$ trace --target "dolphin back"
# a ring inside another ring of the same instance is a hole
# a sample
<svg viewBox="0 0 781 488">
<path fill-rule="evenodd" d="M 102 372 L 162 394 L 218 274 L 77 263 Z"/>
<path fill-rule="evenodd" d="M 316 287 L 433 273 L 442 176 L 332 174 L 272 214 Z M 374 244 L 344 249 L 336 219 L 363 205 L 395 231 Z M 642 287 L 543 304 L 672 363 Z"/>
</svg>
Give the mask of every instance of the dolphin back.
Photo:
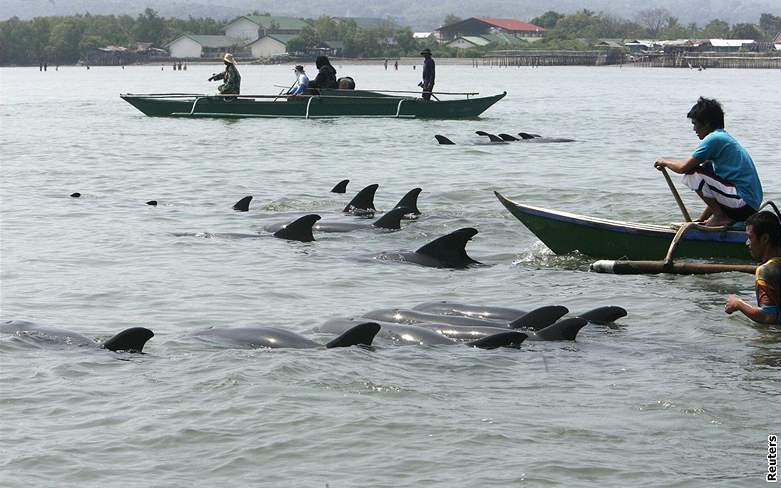
<svg viewBox="0 0 781 488">
<path fill-rule="evenodd" d="M 555 306 L 544 306 L 533 310 L 513 321 L 508 325 L 512 329 L 526 329 L 541 330 L 555 323 L 560 318 L 570 312 L 565 306 Z"/>
<path fill-rule="evenodd" d="M 396 204 L 395 208 L 405 207 L 409 210 L 405 213 L 411 213 L 416 215 L 420 215 L 421 213 L 417 206 L 418 198 L 422 190 L 421 188 L 414 188 L 404 195 L 400 201 Z"/>
<path fill-rule="evenodd" d="M 251 196 L 246 196 L 237 202 L 232 206 L 233 210 L 244 212 L 248 211 L 250 202 L 254 198 Z"/>
<path fill-rule="evenodd" d="M 379 186 L 378 184 L 373 184 L 367 186 L 358 192 L 346 206 L 343 211 L 346 212 L 351 212 L 356 210 L 363 211 L 369 211 L 367 210 L 375 211 L 374 200 L 375 193 Z"/>
<path fill-rule="evenodd" d="M 350 180 L 349 179 L 346 179 L 342 180 L 334 186 L 331 190 L 332 193 L 342 193 L 340 194 L 346 193 L 346 189 L 348 184 Z"/>
<path fill-rule="evenodd" d="M 141 327 L 133 327 L 122 331 L 102 343 L 102 347 L 111 351 L 124 351 L 128 352 L 141 353 L 147 341 L 155 335 L 151 330 Z"/>
<path fill-rule="evenodd" d="M 523 341 L 527 339 L 528 335 L 517 331 L 510 331 L 508 332 L 503 332 L 487 336 L 467 343 L 468 346 L 484 349 L 493 349 L 501 347 L 519 347 Z"/>
<path fill-rule="evenodd" d="M 373 227 L 393 230 L 397 230 L 401 228 L 400 222 L 405 214 L 412 213 L 408 207 L 398 207 L 397 207 L 387 212 L 373 223 L 372 224 Z"/>
<path fill-rule="evenodd" d="M 381 329 L 379 324 L 372 322 L 364 322 L 349 329 L 336 338 L 326 344 L 326 348 L 348 347 L 358 345 L 370 346 L 374 338 Z"/>
<path fill-rule="evenodd" d="M 596 324 L 602 324 L 614 322 L 614 321 L 627 315 L 627 311 L 623 308 L 618 306 L 607 306 L 603 307 L 599 307 L 579 315 L 579 317 Z"/>
<path fill-rule="evenodd" d="M 440 145 L 456 145 L 453 141 L 446 137 L 441 135 L 435 135 L 434 137 Z"/>
<path fill-rule="evenodd" d="M 554 341 L 561 341 L 565 340 L 570 341 L 574 341 L 578 333 L 589 321 L 579 317 L 567 319 L 555 323 L 536 332 L 537 340 Z"/>
<path fill-rule="evenodd" d="M 465 249 L 466 244 L 479 232 L 473 228 L 462 228 L 444 236 L 440 237 L 416 250 L 415 253 L 430 257 L 442 263 L 443 266 L 457 268 L 462 268 L 472 264 L 481 264 L 468 256 Z"/>
<path fill-rule="evenodd" d="M 316 214 L 308 214 L 286 225 L 274 233 L 273 236 L 279 238 L 304 242 L 311 242 L 315 240 L 312 233 L 312 227 L 321 217 Z"/>
</svg>

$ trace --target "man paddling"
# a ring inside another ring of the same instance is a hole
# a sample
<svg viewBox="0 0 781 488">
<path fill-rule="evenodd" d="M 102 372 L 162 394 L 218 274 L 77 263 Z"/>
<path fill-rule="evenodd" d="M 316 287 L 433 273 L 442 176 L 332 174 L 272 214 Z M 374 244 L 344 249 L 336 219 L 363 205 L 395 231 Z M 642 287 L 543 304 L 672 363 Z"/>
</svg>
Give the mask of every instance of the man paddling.
<svg viewBox="0 0 781 488">
<path fill-rule="evenodd" d="M 218 88 L 219 94 L 234 94 L 238 95 L 240 92 L 241 77 L 235 65 L 236 64 L 232 54 L 226 53 L 223 58 L 225 66 L 225 71 L 211 76 L 208 80 L 209 81 L 225 80 Z"/>
<path fill-rule="evenodd" d="M 303 93 L 308 86 L 309 82 L 308 76 L 306 74 L 302 65 L 298 65 L 294 67 L 294 71 L 297 81 L 293 86 L 288 92 L 289 95 L 299 95 Z"/>
<path fill-rule="evenodd" d="M 756 212 L 760 205 L 763 197 L 762 187 L 753 161 L 748 152 L 729 134 L 724 129 L 724 112 L 717 100 L 700 97 L 686 116 L 692 121 L 694 132 L 701 141 L 690 157 L 684 160 L 676 160 L 657 158 L 654 165 L 659 169 L 666 167 L 675 172 L 683 175 L 683 182 L 700 196 L 707 206 L 697 221 L 713 227 L 730 225 L 737 221 L 743 221 Z"/>
<path fill-rule="evenodd" d="M 753 257 L 763 263 L 757 267 L 755 278 L 756 307 L 738 298 L 734 295 L 729 295 L 725 307 L 725 313 L 730 314 L 739 311 L 752 320 L 756 322 L 767 324 L 781 324 L 781 314 L 779 314 L 779 305 L 781 298 L 781 224 L 776 216 L 772 212 L 764 211 L 753 215 L 746 220 L 746 230 L 748 238 L 746 243 Z"/>
</svg>

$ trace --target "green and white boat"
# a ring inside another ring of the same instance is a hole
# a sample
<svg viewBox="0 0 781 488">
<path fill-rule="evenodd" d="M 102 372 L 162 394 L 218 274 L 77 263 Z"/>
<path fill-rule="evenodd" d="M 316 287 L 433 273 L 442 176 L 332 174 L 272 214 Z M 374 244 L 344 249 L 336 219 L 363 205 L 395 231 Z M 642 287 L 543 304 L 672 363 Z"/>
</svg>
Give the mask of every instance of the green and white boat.
<svg viewBox="0 0 781 488">
<path fill-rule="evenodd" d="M 424 100 L 415 96 L 397 95 L 393 92 L 354 90 L 322 89 L 319 94 L 306 94 L 297 96 L 277 95 L 242 95 L 238 96 L 172 93 L 162 94 L 120 94 L 121 98 L 148 116 L 169 117 L 209 117 L 232 118 L 269 117 L 311 118 L 352 117 L 413 118 L 444 119 L 475 118 L 505 96 L 507 92 L 487 97 L 475 97 L 476 93 L 434 93 L 440 100 Z M 450 99 L 443 97 L 458 95 L 466 98 Z"/>
<path fill-rule="evenodd" d="M 590 217 L 517 203 L 496 192 L 495 194 L 503 206 L 556 254 L 565 254 L 577 251 L 598 259 L 661 260 L 666 256 L 680 225 L 666 225 L 634 223 Z M 706 230 L 698 226 L 693 226 L 676 242 L 676 257 L 699 259 L 723 259 L 749 261 L 751 257 L 745 244 L 747 236 L 743 230 Z"/>
</svg>

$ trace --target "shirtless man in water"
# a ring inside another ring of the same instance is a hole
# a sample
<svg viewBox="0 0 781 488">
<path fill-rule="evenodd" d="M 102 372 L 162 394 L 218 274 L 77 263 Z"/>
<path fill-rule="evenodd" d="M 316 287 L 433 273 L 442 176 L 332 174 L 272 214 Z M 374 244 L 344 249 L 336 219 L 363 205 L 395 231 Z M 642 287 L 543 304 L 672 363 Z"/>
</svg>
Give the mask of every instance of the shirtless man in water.
<svg viewBox="0 0 781 488">
<path fill-rule="evenodd" d="M 664 167 L 683 175 L 683 182 L 700 196 L 707 206 L 697 221 L 713 227 L 730 225 L 738 221 L 744 221 L 757 211 L 763 198 L 762 187 L 753 160 L 749 154 L 724 128 L 724 113 L 720 105 L 716 100 L 701 97 L 687 114 L 693 125 L 693 130 L 701 141 L 689 158 L 682 160 L 674 160 L 658 157 L 654 165 L 659 169 Z"/>
</svg>

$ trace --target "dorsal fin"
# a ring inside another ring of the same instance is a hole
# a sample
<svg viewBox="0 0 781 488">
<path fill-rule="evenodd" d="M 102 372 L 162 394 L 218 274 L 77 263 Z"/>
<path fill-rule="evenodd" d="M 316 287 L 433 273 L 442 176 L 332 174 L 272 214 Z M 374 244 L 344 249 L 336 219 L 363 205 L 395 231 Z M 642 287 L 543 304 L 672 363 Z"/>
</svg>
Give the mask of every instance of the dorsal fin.
<svg viewBox="0 0 781 488">
<path fill-rule="evenodd" d="M 446 137 L 441 135 L 434 135 L 435 139 L 437 140 L 440 145 L 456 145 L 453 141 Z"/>
<path fill-rule="evenodd" d="M 486 349 L 494 349 L 500 347 L 520 347 L 521 344 L 529 335 L 516 331 L 510 331 L 508 332 L 502 332 L 481 338 L 467 343 L 468 346 Z"/>
<path fill-rule="evenodd" d="M 308 214 L 288 224 L 273 234 L 273 236 L 279 238 L 304 242 L 310 242 L 315 240 L 312 233 L 312 227 L 321 217 L 316 214 Z"/>
<path fill-rule="evenodd" d="M 509 327 L 513 329 L 527 329 L 540 330 L 553 324 L 560 318 L 569 312 L 567 308 L 563 306 L 543 306 L 529 312 L 510 323 Z"/>
<path fill-rule="evenodd" d="M 379 324 L 372 322 L 366 322 L 357 325 L 349 329 L 339 336 L 326 344 L 325 348 L 348 347 L 356 345 L 361 345 L 370 346 L 374 338 L 381 328 Z"/>
<path fill-rule="evenodd" d="M 536 332 L 537 337 L 543 340 L 550 341 L 567 340 L 574 341 L 580 329 L 586 325 L 588 321 L 580 317 L 576 317 L 559 321 Z"/>
<path fill-rule="evenodd" d="M 379 228 L 395 230 L 400 229 L 400 222 L 404 215 L 412 213 L 408 207 L 397 207 L 387 212 L 373 223 L 372 226 Z"/>
<path fill-rule="evenodd" d="M 371 184 L 360 190 L 346 206 L 343 211 L 346 212 L 350 212 L 354 210 L 376 210 L 374 206 L 374 196 L 379 186 L 378 184 Z"/>
<path fill-rule="evenodd" d="M 498 134 L 498 135 L 502 140 L 510 142 L 516 141 L 520 140 L 519 139 L 511 135 L 503 133 Z"/>
<path fill-rule="evenodd" d="M 253 196 L 246 196 L 234 204 L 232 208 L 237 211 L 245 212 L 248 211 L 250 202 L 253 198 Z"/>
<path fill-rule="evenodd" d="M 415 252 L 436 259 L 449 266 L 456 267 L 465 267 L 470 264 L 481 264 L 474 260 L 467 255 L 465 247 L 469 240 L 479 232 L 473 228 L 462 228 L 444 236 L 440 237 L 416 250 Z"/>
<path fill-rule="evenodd" d="M 477 130 L 479 131 L 475 131 L 476 134 L 480 136 L 488 136 L 493 135 L 481 130 Z"/>
<path fill-rule="evenodd" d="M 346 193 L 346 189 L 348 184 L 350 180 L 349 179 L 345 179 L 343 180 L 342 180 L 334 186 L 331 190 L 331 192 L 336 193 L 342 193 L 340 194 Z"/>
<path fill-rule="evenodd" d="M 523 132 L 519 132 L 518 134 L 521 138 L 525 140 L 532 139 L 540 136 L 537 136 Z"/>
<path fill-rule="evenodd" d="M 487 134 L 489 138 L 490 142 L 495 142 L 493 143 L 500 142 L 506 142 L 501 138 L 493 134 Z"/>
<path fill-rule="evenodd" d="M 151 330 L 141 327 L 133 327 L 122 331 L 102 343 L 102 347 L 114 351 L 121 351 L 141 353 L 146 342 L 155 335 Z"/>
<path fill-rule="evenodd" d="M 603 307 L 599 307 L 578 315 L 580 317 L 590 322 L 598 324 L 602 324 L 614 322 L 616 320 L 627 315 L 627 311 L 621 307 L 617 306 L 605 306 Z"/>
<path fill-rule="evenodd" d="M 402 198 L 394 207 L 405 207 L 410 210 L 406 213 L 411 213 L 416 215 L 420 215 L 421 213 L 417 206 L 418 197 L 422 191 L 421 188 L 414 188 L 406 194 Z"/>
</svg>

